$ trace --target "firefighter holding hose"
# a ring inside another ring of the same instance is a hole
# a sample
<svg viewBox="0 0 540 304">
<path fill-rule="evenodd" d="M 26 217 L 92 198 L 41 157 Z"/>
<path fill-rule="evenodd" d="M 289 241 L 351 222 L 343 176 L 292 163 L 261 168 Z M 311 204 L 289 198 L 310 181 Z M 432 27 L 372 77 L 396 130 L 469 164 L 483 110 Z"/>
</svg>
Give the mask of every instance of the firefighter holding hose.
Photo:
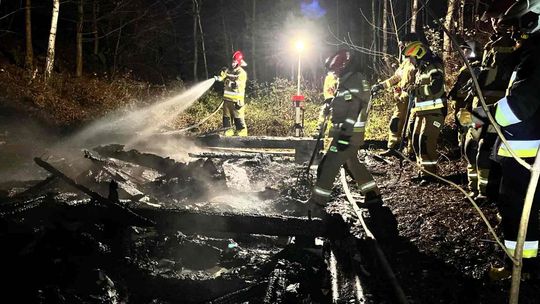
<svg viewBox="0 0 540 304">
<path fill-rule="evenodd" d="M 365 77 L 358 71 L 355 59 L 349 50 L 341 50 L 330 57 L 327 65 L 329 70 L 338 78 L 337 85 L 333 99 L 329 105 L 332 125 L 329 136 L 332 137 L 332 141 L 317 170 L 317 180 L 310 201 L 310 208 L 314 214 L 320 214 L 323 208 L 331 196 L 334 181 L 341 167 L 344 166 L 347 171 L 355 180 L 364 198 L 365 206 L 381 205 L 382 201 L 378 187 L 371 174 L 363 163 L 359 161 L 357 153 L 364 140 L 365 125 L 367 120 L 367 112 L 370 96 L 370 89 Z"/>
<path fill-rule="evenodd" d="M 223 110 L 223 128 L 228 128 L 225 132 L 225 136 L 248 136 L 248 131 L 245 119 L 245 92 L 247 80 L 247 72 L 242 68 L 248 65 L 244 60 L 244 54 L 240 51 L 236 51 L 232 57 L 232 61 L 231 68 L 223 68 L 219 76 L 215 76 L 216 81 L 223 82 L 224 86 L 223 101 L 224 99 Z M 234 128 L 232 127 L 232 123 L 234 123 Z"/>
</svg>

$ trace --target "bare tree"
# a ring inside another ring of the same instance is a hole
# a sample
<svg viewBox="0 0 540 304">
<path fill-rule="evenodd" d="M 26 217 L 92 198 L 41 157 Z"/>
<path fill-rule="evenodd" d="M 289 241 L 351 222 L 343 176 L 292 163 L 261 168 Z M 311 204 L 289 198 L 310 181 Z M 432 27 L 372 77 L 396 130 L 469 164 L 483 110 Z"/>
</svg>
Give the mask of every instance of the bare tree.
<svg viewBox="0 0 540 304">
<path fill-rule="evenodd" d="M 454 32 L 453 21 L 454 11 L 458 0 L 449 0 L 448 3 L 447 11 L 445 19 L 445 23 L 444 25 L 451 33 Z M 451 52 L 451 41 L 449 36 L 445 33 L 443 41 L 443 59 L 445 63 L 445 67 L 448 67 L 448 59 L 450 58 Z"/>
<path fill-rule="evenodd" d="M 390 0 L 383 0 L 383 4 L 382 23 L 383 38 L 382 51 L 384 53 L 388 53 L 388 1 Z"/>
<path fill-rule="evenodd" d="M 46 64 L 45 72 L 44 76 L 46 81 L 50 78 L 54 66 L 55 48 L 55 42 L 57 30 L 57 25 L 60 6 L 60 0 L 53 0 L 53 5 L 50 30 L 48 46 Z"/>
<path fill-rule="evenodd" d="M 376 18 L 377 14 L 376 9 L 375 0 L 371 1 L 372 6 L 371 19 L 372 29 L 373 45 L 372 49 L 375 51 L 378 51 L 378 38 L 377 29 Z M 377 56 L 373 55 L 372 60 L 373 58 L 373 65 L 375 65 L 377 58 Z"/>
<path fill-rule="evenodd" d="M 76 45 L 76 77 L 81 77 L 83 69 L 83 36 L 84 14 L 84 0 L 78 0 L 78 20 L 77 24 Z"/>
<path fill-rule="evenodd" d="M 416 33 L 417 25 L 418 4 L 418 0 L 413 0 L 412 6 L 411 19 L 411 23 L 410 32 L 412 33 Z"/>
<path fill-rule="evenodd" d="M 257 1 L 253 0 L 252 8 L 251 27 L 251 51 L 252 63 L 251 68 L 252 78 L 255 79 L 257 78 L 256 67 L 256 23 L 257 25 L 256 18 L 256 5 Z"/>
<path fill-rule="evenodd" d="M 33 68 L 33 50 L 32 37 L 31 14 L 31 0 L 26 0 L 25 5 L 25 23 L 26 43 L 26 47 L 25 66 L 27 69 L 32 70 Z"/>
<path fill-rule="evenodd" d="M 193 38 L 194 50 L 193 71 L 193 76 L 195 81 L 198 81 L 198 70 L 197 72 L 198 64 L 198 26 L 198 10 L 199 12 L 198 5 L 198 0 L 193 0 Z"/>
<path fill-rule="evenodd" d="M 99 42 L 98 23 L 98 19 L 97 17 L 99 13 L 99 5 L 98 0 L 94 0 L 93 2 L 92 19 L 92 28 L 94 39 L 93 44 L 94 42 L 93 49 L 93 53 L 94 55 L 98 55 L 99 51 Z"/>
<path fill-rule="evenodd" d="M 203 55 L 203 59 L 205 70 L 206 79 L 210 78 L 209 77 L 207 60 L 206 53 L 205 43 L 204 34 L 201 21 L 200 14 L 200 7 L 198 6 L 197 16 L 198 26 L 200 31 L 201 39 L 201 44 Z"/>
<path fill-rule="evenodd" d="M 225 17 L 225 14 L 223 6 L 223 0 L 220 0 L 220 9 L 222 25 L 224 44 L 224 53 L 223 55 L 225 60 L 228 59 L 228 55 L 232 50 L 232 45 L 229 50 L 230 40 L 228 34 L 227 25 Z"/>
</svg>

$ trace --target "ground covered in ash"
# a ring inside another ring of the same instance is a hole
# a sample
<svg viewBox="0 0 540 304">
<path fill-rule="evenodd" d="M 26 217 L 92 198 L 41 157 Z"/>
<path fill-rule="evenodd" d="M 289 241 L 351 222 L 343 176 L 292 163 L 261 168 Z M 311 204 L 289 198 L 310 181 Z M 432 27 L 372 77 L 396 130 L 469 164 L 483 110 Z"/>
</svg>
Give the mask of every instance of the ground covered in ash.
<svg viewBox="0 0 540 304">
<path fill-rule="evenodd" d="M 287 216 L 306 217 L 307 207 L 298 201 L 309 185 L 302 178 L 302 168 L 286 157 L 263 154 L 217 153 L 218 157 L 192 155 L 191 162 L 180 162 L 154 154 L 128 149 L 121 145 L 107 145 L 79 152 L 78 156 L 67 158 L 50 156 L 46 160 L 77 183 L 86 187 L 98 196 L 93 199 L 58 178 L 3 182 L 0 187 L 0 266 L 7 281 L 2 287 L 2 298 L 25 303 L 330 303 L 335 296 L 329 254 L 353 255 L 351 266 L 367 283 L 365 303 L 392 303 L 387 284 L 378 273 L 380 269 L 357 255 L 363 252 L 362 244 L 337 235 L 340 230 L 332 228 L 335 236 L 323 246 L 313 244 L 311 239 L 228 232 L 217 223 L 190 228 L 190 222 L 178 223 L 186 218 L 156 211 L 181 210 L 213 216 L 224 214 L 264 215 L 279 219 Z M 421 186 L 415 179 L 417 170 L 406 162 L 401 167 L 397 159 L 383 160 L 365 152 L 360 155 L 373 173 L 382 191 L 385 203 L 395 216 L 396 234 L 385 235 L 379 242 L 408 300 L 412 303 L 507 303 L 509 282 L 493 283 L 486 280 L 484 274 L 491 264 L 500 264 L 503 256 L 475 210 L 459 191 L 439 182 Z M 441 175 L 461 185 L 465 184 L 464 161 L 444 160 L 440 163 Z M 333 203 L 329 210 L 343 211 L 345 218 L 354 216 L 344 198 L 337 179 Z M 527 281 L 522 284 L 522 303 L 536 303 L 540 283 Z M 496 207 L 486 202 L 481 207 L 492 224 L 496 225 Z M 24 169 L 39 171 L 35 176 L 46 177 L 49 173 L 25 162 Z M 257 230 L 257 222 L 248 220 L 233 223 Z M 361 230 L 354 221 L 345 220 L 353 229 Z M 127 206 L 135 215 L 122 208 Z M 349 266 L 341 266 L 346 273 Z"/>
</svg>

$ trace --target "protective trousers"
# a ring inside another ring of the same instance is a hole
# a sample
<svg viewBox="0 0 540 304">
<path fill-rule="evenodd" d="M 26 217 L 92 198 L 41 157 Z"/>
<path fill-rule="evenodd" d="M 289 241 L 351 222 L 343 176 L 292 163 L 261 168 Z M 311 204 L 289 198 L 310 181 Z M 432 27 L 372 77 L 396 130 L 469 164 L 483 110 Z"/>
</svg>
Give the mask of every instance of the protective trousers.
<svg viewBox="0 0 540 304">
<path fill-rule="evenodd" d="M 394 107 L 394 111 L 390 120 L 388 138 L 388 146 L 387 144 L 388 149 L 395 149 L 400 143 L 402 135 L 402 131 L 405 124 L 406 114 L 408 103 L 408 97 L 402 98 L 396 98 L 397 102 Z"/>
<path fill-rule="evenodd" d="M 235 135 L 240 136 L 247 136 L 247 127 L 245 121 L 245 105 L 239 107 L 237 103 L 229 100 L 225 100 L 223 106 L 223 128 L 231 128 L 225 131 L 225 136 L 231 136 Z M 236 130 L 232 129 L 232 119 Z"/>
<path fill-rule="evenodd" d="M 502 177 L 498 202 L 498 206 L 502 219 L 503 230 L 505 246 L 512 254 L 516 248 L 516 242 L 525 198 L 530 178 L 530 172 L 511 157 L 503 157 L 499 162 L 501 166 Z M 531 211 L 523 253 L 524 262 L 524 266 L 531 265 L 538 265 L 538 261 L 539 219 L 538 215 L 540 208 L 540 187 L 537 187 Z M 528 163 L 532 164 L 534 158 L 524 158 Z M 526 269 L 523 271 L 531 271 Z"/>
<path fill-rule="evenodd" d="M 437 172 L 437 162 L 439 155 L 436 150 L 439 136 L 444 121 L 444 117 L 441 111 L 430 111 L 427 113 L 420 112 L 415 113 L 415 119 L 414 123 L 412 141 L 417 163 L 423 169 L 430 172 L 435 173 Z"/>
<path fill-rule="evenodd" d="M 492 201 L 496 201 L 499 191 L 500 177 L 500 167 L 498 163 L 492 161 L 490 157 L 493 151 L 493 147 L 497 138 L 497 134 L 490 131 L 469 129 L 466 140 L 465 147 L 465 156 L 468 163 L 467 168 L 468 182 L 468 186 L 470 190 L 480 195 L 488 198 Z"/>
<path fill-rule="evenodd" d="M 371 174 L 366 167 L 364 163 L 360 162 L 357 155 L 358 151 L 364 140 L 364 132 L 355 132 L 352 135 L 347 146 L 343 148 L 343 144 L 337 143 L 340 141 L 338 136 L 333 138 L 330 147 L 318 167 L 317 172 L 317 181 L 312 194 L 312 199 L 316 204 L 324 206 L 330 198 L 335 179 L 342 165 L 345 165 L 345 170 L 354 178 L 361 193 L 366 196 L 379 196 L 380 192 Z"/>
</svg>

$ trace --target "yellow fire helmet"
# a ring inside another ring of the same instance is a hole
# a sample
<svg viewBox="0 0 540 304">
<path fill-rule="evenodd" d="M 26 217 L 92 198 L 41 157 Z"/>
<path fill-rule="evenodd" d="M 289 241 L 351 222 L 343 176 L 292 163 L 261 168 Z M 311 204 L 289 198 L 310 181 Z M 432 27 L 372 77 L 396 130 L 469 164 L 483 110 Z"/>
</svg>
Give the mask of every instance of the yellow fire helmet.
<svg viewBox="0 0 540 304">
<path fill-rule="evenodd" d="M 406 45 L 404 50 L 403 55 L 407 57 L 415 57 L 416 59 L 420 59 L 426 55 L 427 53 L 427 49 L 425 45 L 421 42 L 417 41 L 410 43 Z"/>
</svg>

